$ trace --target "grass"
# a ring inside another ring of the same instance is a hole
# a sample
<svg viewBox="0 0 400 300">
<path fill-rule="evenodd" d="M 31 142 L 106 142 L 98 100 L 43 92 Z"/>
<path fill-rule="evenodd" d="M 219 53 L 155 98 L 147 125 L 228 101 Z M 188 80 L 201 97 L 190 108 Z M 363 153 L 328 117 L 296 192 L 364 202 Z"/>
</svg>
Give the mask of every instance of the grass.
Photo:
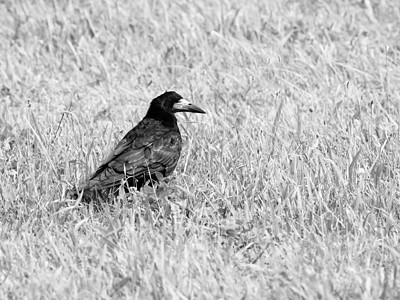
<svg viewBox="0 0 400 300">
<path fill-rule="evenodd" d="M 187 3 L 183 1 L 70 1 L 5 2 L 0 5 L 0 76 L 1 80 L 0 117 L 0 299 L 271 299 L 393 299 L 399 297 L 399 219 L 400 215 L 399 160 L 400 11 L 396 1 L 206 1 Z M 150 100 L 166 90 L 175 90 L 207 111 L 207 115 L 178 115 L 185 144 L 183 153 L 174 176 L 156 192 L 151 189 L 123 196 L 122 205 L 96 212 L 89 207 L 78 206 L 64 195 L 66 190 L 84 180 L 123 135 L 143 117 Z"/>
</svg>

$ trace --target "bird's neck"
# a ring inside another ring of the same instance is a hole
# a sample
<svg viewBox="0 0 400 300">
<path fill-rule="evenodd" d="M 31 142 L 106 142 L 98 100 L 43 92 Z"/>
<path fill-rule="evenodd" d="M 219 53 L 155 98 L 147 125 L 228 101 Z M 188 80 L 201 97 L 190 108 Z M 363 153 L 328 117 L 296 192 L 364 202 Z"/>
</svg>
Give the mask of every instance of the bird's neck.
<svg viewBox="0 0 400 300">
<path fill-rule="evenodd" d="M 147 113 L 145 118 L 149 118 L 161 121 L 165 126 L 173 128 L 177 128 L 177 120 L 174 114 L 170 112 L 160 109 L 158 110 L 149 110 Z"/>
</svg>

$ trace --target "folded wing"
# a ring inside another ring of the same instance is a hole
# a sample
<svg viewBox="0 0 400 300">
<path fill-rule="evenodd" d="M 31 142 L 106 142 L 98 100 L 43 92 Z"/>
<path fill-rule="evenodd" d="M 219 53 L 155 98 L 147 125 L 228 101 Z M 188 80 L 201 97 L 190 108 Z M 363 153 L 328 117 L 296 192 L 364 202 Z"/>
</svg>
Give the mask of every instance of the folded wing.
<svg viewBox="0 0 400 300">
<path fill-rule="evenodd" d="M 180 154 L 182 146 L 182 142 L 178 128 L 174 129 L 164 127 L 160 121 L 151 119 L 145 119 L 129 132 L 125 136 L 118 144 L 113 152 L 106 158 L 98 169 L 91 177 L 83 189 L 100 189 L 109 188 L 120 185 L 123 179 L 134 178 L 139 181 L 150 177 L 158 172 L 166 176 L 173 172 L 177 164 Z"/>
</svg>

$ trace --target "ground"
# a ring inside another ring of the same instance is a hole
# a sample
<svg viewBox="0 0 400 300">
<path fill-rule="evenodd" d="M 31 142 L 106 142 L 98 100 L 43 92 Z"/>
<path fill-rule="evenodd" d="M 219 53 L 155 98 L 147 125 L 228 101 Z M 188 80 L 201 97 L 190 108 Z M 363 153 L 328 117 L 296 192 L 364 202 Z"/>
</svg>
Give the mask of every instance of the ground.
<svg viewBox="0 0 400 300">
<path fill-rule="evenodd" d="M 397 0 L 267 1 L 144 1 L 6 1 L 0 3 L 0 269 L 0 299 L 392 299 L 400 297 L 399 265 L 400 167 L 399 163 L 400 79 L 400 9 Z M 125 133 L 143 117 L 150 100 L 166 90 L 174 90 L 206 111 L 206 115 L 179 114 L 178 119 L 184 141 L 184 150 L 175 173 L 156 190 L 152 188 L 120 195 L 115 204 L 105 205 L 103 209 L 80 205 L 68 197 L 66 191 L 84 181 Z"/>
</svg>

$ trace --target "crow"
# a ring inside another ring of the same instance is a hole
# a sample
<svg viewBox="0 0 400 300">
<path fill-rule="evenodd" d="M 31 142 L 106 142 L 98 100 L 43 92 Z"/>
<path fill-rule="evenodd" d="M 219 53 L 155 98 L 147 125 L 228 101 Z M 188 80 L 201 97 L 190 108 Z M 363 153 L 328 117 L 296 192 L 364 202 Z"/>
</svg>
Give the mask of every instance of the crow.
<svg viewBox="0 0 400 300">
<path fill-rule="evenodd" d="M 179 130 L 175 113 L 179 112 L 206 113 L 204 110 L 184 99 L 180 95 L 173 91 L 167 91 L 151 101 L 150 106 L 144 118 L 132 129 L 128 132 L 115 148 L 104 160 L 95 172 L 91 175 L 89 180 L 78 188 L 78 192 L 89 193 L 97 192 L 104 195 L 104 192 L 117 191 L 123 182 L 127 187 L 134 187 L 138 190 L 144 186 L 146 182 L 150 182 L 157 181 L 160 173 L 164 177 L 169 176 L 175 169 L 181 153 L 182 145 L 182 138 Z"/>
</svg>

